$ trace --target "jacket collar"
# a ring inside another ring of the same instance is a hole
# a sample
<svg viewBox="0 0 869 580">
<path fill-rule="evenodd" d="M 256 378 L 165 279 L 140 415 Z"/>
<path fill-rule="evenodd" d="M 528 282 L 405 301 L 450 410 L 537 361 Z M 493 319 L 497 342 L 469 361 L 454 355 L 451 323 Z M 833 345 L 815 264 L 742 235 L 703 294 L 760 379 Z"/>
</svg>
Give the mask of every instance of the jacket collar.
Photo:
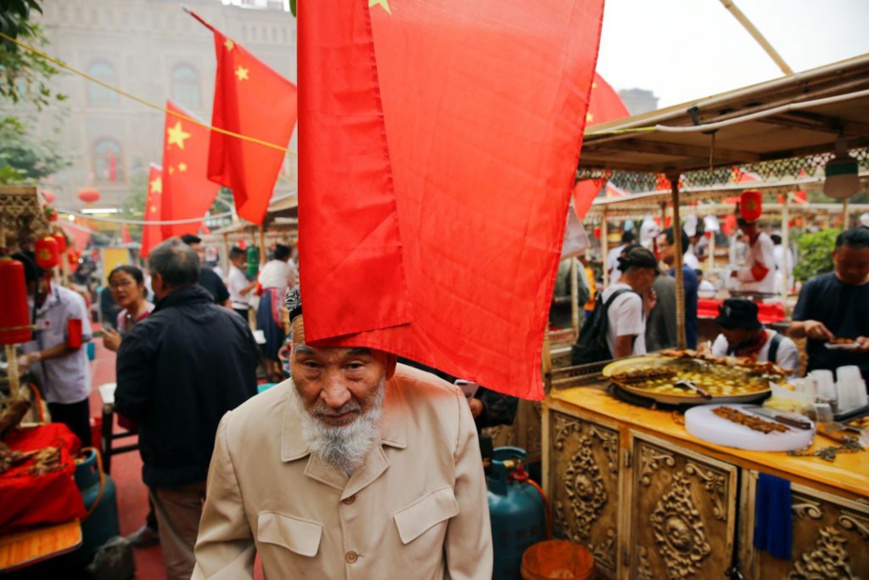
<svg viewBox="0 0 869 580">
<path fill-rule="evenodd" d="M 210 294 L 203 288 L 196 284 L 173 291 L 158 302 L 155 307 L 154 311 L 161 310 L 185 304 L 200 303 L 212 304 L 213 300 Z"/>
<path fill-rule="evenodd" d="M 394 375 L 387 383 L 386 392 L 378 439 L 374 443 L 364 463 L 350 477 L 325 465 L 315 456 L 311 455 L 303 436 L 296 403 L 293 399 L 296 395 L 293 384 L 289 380 L 282 430 L 281 459 L 284 463 L 310 456 L 305 471 L 306 475 L 336 489 L 343 490 L 346 497 L 352 495 L 370 483 L 386 470 L 389 464 L 383 449 L 383 445 L 401 449 L 407 447 L 407 414 L 406 403 Z"/>
</svg>

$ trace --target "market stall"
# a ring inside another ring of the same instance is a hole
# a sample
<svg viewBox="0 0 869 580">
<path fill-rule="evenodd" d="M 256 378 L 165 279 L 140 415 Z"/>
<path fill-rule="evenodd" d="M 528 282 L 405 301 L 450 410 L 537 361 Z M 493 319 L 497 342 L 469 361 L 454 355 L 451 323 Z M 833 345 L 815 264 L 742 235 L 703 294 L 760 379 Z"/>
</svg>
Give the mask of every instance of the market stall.
<svg viewBox="0 0 869 580">
<path fill-rule="evenodd" d="M 569 359 L 563 347 L 551 351 L 552 366 L 547 375 L 548 395 L 542 410 L 544 486 L 553 509 L 553 535 L 585 545 L 595 557 L 598 575 L 605 578 L 701 578 L 860 577 L 868 575 L 869 457 L 854 432 L 834 440 L 816 431 L 828 423 L 811 424 L 788 454 L 783 451 L 739 449 L 742 436 L 764 444 L 780 435 L 767 433 L 800 429 L 731 402 L 729 389 L 740 387 L 749 379 L 725 378 L 709 399 L 691 387 L 719 374 L 715 365 L 731 368 L 733 363 L 699 358 L 689 386 L 669 375 L 670 361 L 645 376 L 603 376 L 608 362 L 580 367 L 563 366 Z M 869 150 L 869 55 L 679 106 L 588 128 L 580 157 L 579 178 L 633 181 L 633 191 L 649 191 L 663 174 L 670 192 L 647 194 L 643 199 L 654 216 L 670 208 L 672 225 L 678 231 L 685 213 L 710 210 L 685 204 L 691 188 L 721 190 L 734 165 L 756 173 L 762 181 L 786 180 L 781 190 L 769 189 L 784 196 L 781 213 L 794 208 L 788 194 L 799 188 L 800 172 L 819 177 L 845 150 L 866 172 Z M 715 441 L 691 425 L 698 402 L 736 408 L 701 424 L 710 426 L 719 421 L 739 436 Z M 678 344 L 685 348 L 680 236 L 675 236 Z M 600 201 L 589 217 L 600 220 L 602 231 L 619 204 L 631 201 Z M 741 183 L 702 202 L 712 204 L 747 187 Z M 628 358 L 620 361 L 625 372 L 640 371 L 644 361 Z M 631 389 L 610 387 L 620 383 L 646 391 L 641 396 L 628 396 Z M 746 404 L 759 405 L 769 393 L 759 390 Z M 838 203 L 833 209 L 847 222 L 848 204 Z M 679 350 L 678 355 L 695 361 L 696 353 Z M 854 180 L 864 192 L 867 184 L 855 172 Z M 791 537 L 786 546 L 777 541 L 778 537 Z"/>
</svg>

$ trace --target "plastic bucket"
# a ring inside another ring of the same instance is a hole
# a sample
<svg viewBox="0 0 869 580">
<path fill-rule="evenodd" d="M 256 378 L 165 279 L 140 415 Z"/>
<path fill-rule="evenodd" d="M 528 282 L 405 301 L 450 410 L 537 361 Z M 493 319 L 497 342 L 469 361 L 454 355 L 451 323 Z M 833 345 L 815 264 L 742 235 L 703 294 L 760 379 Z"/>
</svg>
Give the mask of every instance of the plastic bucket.
<svg viewBox="0 0 869 580">
<path fill-rule="evenodd" d="M 538 543 L 527 549 L 523 555 L 521 567 L 521 576 L 523 580 L 551 580 L 555 579 L 588 580 L 595 578 L 594 558 L 586 547 L 564 540 L 548 540 Z"/>
</svg>

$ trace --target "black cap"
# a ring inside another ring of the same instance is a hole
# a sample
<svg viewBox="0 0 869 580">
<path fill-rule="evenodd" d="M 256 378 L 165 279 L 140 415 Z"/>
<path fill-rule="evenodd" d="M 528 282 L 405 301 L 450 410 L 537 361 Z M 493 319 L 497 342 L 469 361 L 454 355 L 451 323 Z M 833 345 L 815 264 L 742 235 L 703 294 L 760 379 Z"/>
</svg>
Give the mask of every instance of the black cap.
<svg viewBox="0 0 869 580">
<path fill-rule="evenodd" d="M 718 316 L 715 320 L 719 325 L 728 330 L 738 328 L 750 329 L 750 330 L 762 328 L 762 325 L 758 319 L 758 307 L 753 301 L 743 298 L 727 298 L 719 308 L 719 312 Z"/>
</svg>

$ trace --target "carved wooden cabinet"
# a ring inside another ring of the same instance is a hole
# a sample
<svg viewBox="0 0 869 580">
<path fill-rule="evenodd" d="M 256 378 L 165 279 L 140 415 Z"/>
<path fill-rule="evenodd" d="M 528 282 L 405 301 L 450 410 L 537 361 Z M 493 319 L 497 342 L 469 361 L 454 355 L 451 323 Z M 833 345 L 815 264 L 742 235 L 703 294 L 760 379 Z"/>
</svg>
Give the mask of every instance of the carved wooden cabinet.
<svg viewBox="0 0 869 580">
<path fill-rule="evenodd" d="M 655 437 L 630 432 L 631 470 L 626 494 L 627 532 L 626 542 L 630 547 L 628 577 L 643 580 L 666 578 L 672 580 L 691 578 L 722 578 L 731 566 L 736 526 L 736 501 L 738 486 L 738 470 L 735 466 L 709 458 Z"/>
<path fill-rule="evenodd" d="M 762 580 L 869 579 L 869 452 L 839 456 L 833 465 L 817 459 L 789 458 L 784 454 L 749 452 L 699 444 L 666 412 L 642 409 L 611 401 L 603 392 L 580 391 L 567 395 L 552 392 L 543 407 L 544 487 L 549 497 L 554 536 L 585 545 L 594 554 L 598 578 L 674 580 L 723 578 L 735 563 L 744 578 Z M 753 547 L 757 482 L 760 469 L 792 481 L 793 550 L 790 560 L 775 558 Z M 796 469 L 789 475 L 780 470 Z"/>
<path fill-rule="evenodd" d="M 618 570 L 619 528 L 621 489 L 620 435 L 617 426 L 582 419 L 559 413 L 552 413 L 550 418 L 551 438 L 551 474 L 556 474 L 551 487 L 550 504 L 553 521 L 553 535 L 586 545 L 595 557 L 598 574 L 606 579 L 615 577 Z"/>
<path fill-rule="evenodd" d="M 772 557 L 766 552 L 754 549 L 749 528 L 744 532 L 742 560 L 749 563 L 746 576 L 758 579 L 780 578 L 789 580 L 820 579 L 854 580 L 858 578 L 866 579 L 869 572 L 869 504 L 852 501 L 802 485 L 792 484 L 791 513 L 793 520 L 793 532 L 792 557 L 790 561 Z M 746 470 L 746 488 L 744 492 L 752 514 L 758 475 L 756 471 Z"/>
</svg>

